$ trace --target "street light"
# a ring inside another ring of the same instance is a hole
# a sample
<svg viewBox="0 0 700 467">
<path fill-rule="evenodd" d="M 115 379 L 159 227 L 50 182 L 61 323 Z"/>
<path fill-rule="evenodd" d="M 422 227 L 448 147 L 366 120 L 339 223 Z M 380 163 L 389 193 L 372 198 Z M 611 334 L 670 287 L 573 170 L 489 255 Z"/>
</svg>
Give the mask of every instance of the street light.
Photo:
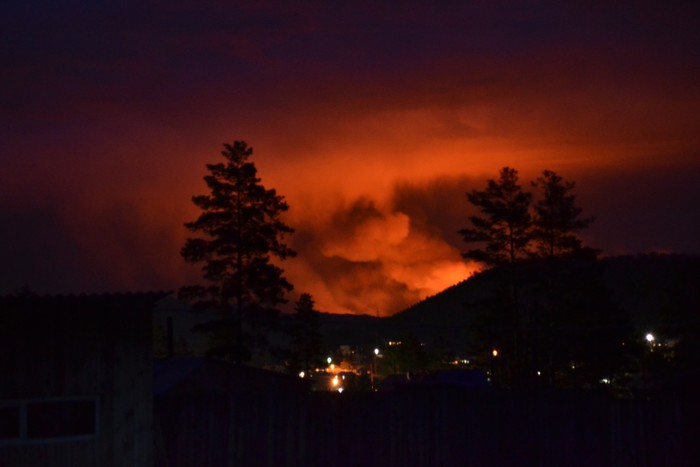
<svg viewBox="0 0 700 467">
<path fill-rule="evenodd" d="M 651 332 L 646 334 L 645 339 L 647 342 L 649 346 L 650 352 L 653 352 L 654 350 L 656 338 Z"/>
<path fill-rule="evenodd" d="M 378 348 L 374 348 L 373 355 L 373 368 L 370 369 L 370 384 L 373 391 L 375 388 L 374 380 L 375 378 L 375 374 L 377 371 L 377 357 L 379 354 L 379 350 Z"/>
<path fill-rule="evenodd" d="M 496 383 L 495 378 L 495 361 L 499 354 L 498 350 L 494 348 L 491 353 L 492 358 L 491 359 L 491 369 L 491 381 L 492 387 L 495 387 Z"/>
</svg>

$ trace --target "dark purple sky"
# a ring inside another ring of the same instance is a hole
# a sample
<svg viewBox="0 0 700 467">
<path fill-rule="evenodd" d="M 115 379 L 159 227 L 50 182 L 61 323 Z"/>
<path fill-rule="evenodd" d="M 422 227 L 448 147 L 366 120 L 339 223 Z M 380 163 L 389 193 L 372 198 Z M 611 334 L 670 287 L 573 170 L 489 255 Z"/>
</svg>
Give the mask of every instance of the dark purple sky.
<svg viewBox="0 0 700 467">
<path fill-rule="evenodd" d="M 95 292 L 178 287 L 199 277 L 178 255 L 186 234 L 182 224 L 197 215 L 189 197 L 204 192 L 204 164 L 217 160 L 222 143 L 242 138 L 255 148 L 254 158 L 264 183 L 286 196 L 291 206 L 288 221 L 298 232 L 291 240 L 300 255 L 283 265 L 298 292 L 310 292 L 324 311 L 392 313 L 467 276 L 474 266 L 460 260 L 464 247 L 455 231 L 466 226 L 470 209 L 463 193 L 481 186 L 505 164 L 518 168 L 525 183 L 549 168 L 576 182 L 581 206 L 598 220 L 584 237 L 607 254 L 666 251 L 700 255 L 700 13 L 690 2 L 608 5 L 602 2 L 400 2 L 323 2 L 301 7 L 288 2 L 162 2 L 8 2 L 1 7 L 0 143 L 3 165 L 0 174 L 0 293 L 26 285 L 39 292 Z"/>
</svg>

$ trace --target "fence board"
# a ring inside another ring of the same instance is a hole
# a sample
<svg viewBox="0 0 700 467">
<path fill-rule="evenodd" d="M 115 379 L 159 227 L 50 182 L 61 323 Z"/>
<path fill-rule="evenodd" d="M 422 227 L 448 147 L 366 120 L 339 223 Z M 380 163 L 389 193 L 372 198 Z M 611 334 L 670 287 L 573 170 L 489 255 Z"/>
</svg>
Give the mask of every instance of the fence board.
<svg viewBox="0 0 700 467">
<path fill-rule="evenodd" d="M 627 467 L 700 465 L 694 434 L 699 425 L 694 400 L 680 397 L 652 400 L 618 401 L 587 393 L 545 393 L 525 394 L 439 390 L 378 393 L 313 393 L 309 394 L 249 393 L 213 397 L 209 395 L 183 395 L 157 401 L 157 439 L 162 439 L 166 456 L 159 456 L 159 467 L 184 466 L 373 466 L 551 466 L 604 466 Z"/>
</svg>

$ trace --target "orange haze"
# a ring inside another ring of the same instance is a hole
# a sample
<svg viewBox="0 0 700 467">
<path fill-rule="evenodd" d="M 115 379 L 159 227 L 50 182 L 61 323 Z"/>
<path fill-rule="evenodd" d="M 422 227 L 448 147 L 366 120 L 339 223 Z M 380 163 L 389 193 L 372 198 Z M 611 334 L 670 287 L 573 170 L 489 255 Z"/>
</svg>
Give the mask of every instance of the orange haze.
<svg viewBox="0 0 700 467">
<path fill-rule="evenodd" d="M 369 1 L 361 5 L 301 7 L 273 1 L 249 7 L 207 1 L 196 7 L 180 4 L 85 8 L 72 14 L 48 5 L 41 15 L 18 2 L 8 13 L 4 40 L 14 46 L 5 58 L 2 79 L 2 179 L 0 201 L 4 222 L 2 292 L 26 285 L 43 293 L 176 288 L 199 278 L 197 270 L 184 264 L 178 253 L 186 235 L 183 223 L 197 215 L 189 197 L 204 192 L 205 163 L 217 161 L 222 143 L 241 138 L 255 148 L 253 159 L 265 185 L 285 195 L 291 207 L 286 221 L 297 230 L 290 242 L 300 255 L 282 264 L 297 293 L 311 293 L 322 311 L 389 315 L 468 277 L 478 266 L 460 258 L 464 247 L 457 233 L 472 212 L 463 193 L 482 186 L 505 164 L 519 169 L 524 185 L 547 168 L 577 182 L 580 204 L 598 220 L 584 237 L 609 254 L 661 250 L 699 254 L 700 119 L 699 17 L 691 7 L 600 8 L 559 2 L 433 5 L 410 1 L 399 7 Z"/>
</svg>

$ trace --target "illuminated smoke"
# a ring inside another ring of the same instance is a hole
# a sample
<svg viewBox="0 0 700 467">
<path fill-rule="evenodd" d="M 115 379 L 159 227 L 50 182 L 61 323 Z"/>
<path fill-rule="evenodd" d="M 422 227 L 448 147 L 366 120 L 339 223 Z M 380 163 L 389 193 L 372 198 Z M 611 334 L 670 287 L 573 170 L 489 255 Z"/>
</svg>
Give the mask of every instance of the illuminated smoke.
<svg viewBox="0 0 700 467">
<path fill-rule="evenodd" d="M 360 198 L 346 205 L 339 206 L 323 220 L 302 227 L 301 239 L 296 245 L 301 257 L 295 261 L 304 263 L 306 267 L 290 269 L 292 276 L 298 276 L 298 283 L 307 284 L 308 289 L 317 288 L 315 294 L 320 308 L 328 311 L 388 315 L 401 310 L 466 278 L 474 268 L 467 265 L 461 258 L 458 250 L 441 239 L 420 228 L 420 223 L 414 223 L 406 213 L 379 206 L 377 201 L 366 198 Z"/>
</svg>

